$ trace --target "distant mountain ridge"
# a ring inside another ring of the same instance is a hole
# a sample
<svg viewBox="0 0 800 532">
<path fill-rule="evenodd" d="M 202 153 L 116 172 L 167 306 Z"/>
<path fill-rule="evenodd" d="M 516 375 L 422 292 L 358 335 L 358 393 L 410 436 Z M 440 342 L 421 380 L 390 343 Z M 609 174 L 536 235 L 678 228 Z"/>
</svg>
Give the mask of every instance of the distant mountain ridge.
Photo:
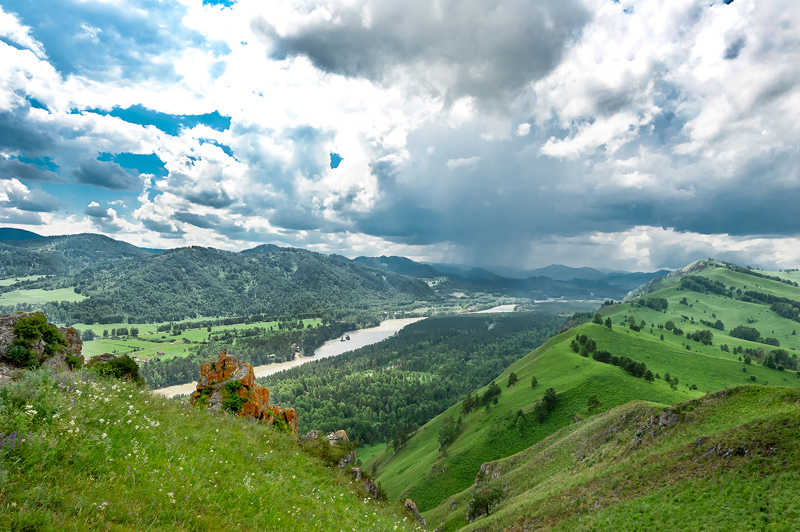
<svg viewBox="0 0 800 532">
<path fill-rule="evenodd" d="M 40 238 L 44 238 L 43 236 L 36 233 L 20 229 L 12 228 L 0 228 L 0 241 L 11 241 L 33 239 Z"/>
</svg>

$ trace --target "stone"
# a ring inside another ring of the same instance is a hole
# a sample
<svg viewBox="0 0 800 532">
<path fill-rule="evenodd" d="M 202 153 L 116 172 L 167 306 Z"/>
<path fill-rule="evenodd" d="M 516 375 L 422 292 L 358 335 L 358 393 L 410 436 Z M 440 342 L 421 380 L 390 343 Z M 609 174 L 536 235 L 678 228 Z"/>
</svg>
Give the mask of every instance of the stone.
<svg viewBox="0 0 800 532">
<path fill-rule="evenodd" d="M 32 349 L 39 354 L 42 366 L 58 369 L 66 369 L 66 355 L 71 354 L 78 356 L 82 365 L 84 361 L 82 354 L 82 342 L 80 336 L 74 328 L 70 327 L 59 328 L 59 331 L 67 341 L 67 346 L 59 350 L 51 357 L 46 357 L 45 350 L 45 342 L 41 339 L 33 345 Z M 16 339 L 13 330 L 18 320 L 33 313 L 31 312 L 21 312 L 19 313 L 0 315 L 0 361 L 4 360 L 6 350 Z"/>
<path fill-rule="evenodd" d="M 424 527 L 426 527 L 426 523 L 424 518 L 418 511 L 416 504 L 409 498 L 405 500 L 404 506 L 412 515 L 416 517 L 419 523 Z"/>
<path fill-rule="evenodd" d="M 203 408 L 213 411 L 219 411 L 225 408 L 234 412 L 239 416 L 252 418 L 271 426 L 277 421 L 284 422 L 292 433 L 297 436 L 298 422 L 296 411 L 269 404 L 269 392 L 267 388 L 256 384 L 252 365 L 240 360 L 223 349 L 217 358 L 201 363 L 201 377 L 198 382 L 196 391 L 190 396 L 190 404 L 196 408 Z"/>
<path fill-rule="evenodd" d="M 362 468 L 358 467 L 353 467 L 355 468 L 351 468 L 350 473 L 353 478 L 354 482 L 360 480 L 363 475 L 363 471 Z"/>
<path fill-rule="evenodd" d="M 371 477 L 363 482 L 363 486 L 364 488 L 370 496 L 372 498 L 376 500 L 380 499 L 380 494 L 379 489 L 377 485 Z"/>
</svg>

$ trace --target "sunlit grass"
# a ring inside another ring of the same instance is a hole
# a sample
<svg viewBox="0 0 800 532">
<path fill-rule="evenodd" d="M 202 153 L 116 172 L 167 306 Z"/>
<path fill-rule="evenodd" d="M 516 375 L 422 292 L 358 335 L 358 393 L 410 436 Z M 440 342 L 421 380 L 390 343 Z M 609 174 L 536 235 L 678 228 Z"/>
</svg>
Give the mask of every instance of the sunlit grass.
<svg viewBox="0 0 800 532">
<path fill-rule="evenodd" d="M 343 473 L 333 472 L 298 448 L 295 438 L 242 418 L 196 411 L 124 382 L 100 380 L 87 373 L 53 375 L 41 370 L 0 391 L 0 521 L 4 530 L 211 530 L 378 530 L 411 529 L 411 519 L 396 505 L 374 502 Z"/>
</svg>

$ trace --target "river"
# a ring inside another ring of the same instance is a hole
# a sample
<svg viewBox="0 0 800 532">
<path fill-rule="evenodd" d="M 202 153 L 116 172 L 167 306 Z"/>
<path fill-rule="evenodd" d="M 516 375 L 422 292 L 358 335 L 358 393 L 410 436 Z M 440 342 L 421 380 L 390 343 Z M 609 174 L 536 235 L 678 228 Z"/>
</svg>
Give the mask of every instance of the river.
<svg viewBox="0 0 800 532">
<path fill-rule="evenodd" d="M 291 361 L 255 366 L 254 371 L 256 377 L 261 377 L 269 375 L 316 360 L 331 357 L 379 342 L 390 337 L 405 327 L 424 318 L 420 317 L 413 318 L 393 319 L 384 321 L 377 327 L 363 329 L 346 333 L 351 339 L 343 341 L 339 338 L 328 341 L 316 350 L 313 357 L 298 356 Z M 190 394 L 196 390 L 196 382 L 182 384 L 153 390 L 157 393 L 170 397 L 177 395 Z"/>
<path fill-rule="evenodd" d="M 384 321 L 377 327 L 363 329 L 346 333 L 351 339 L 343 341 L 339 338 L 328 341 L 316 350 L 313 357 L 298 356 L 291 361 L 255 366 L 254 373 L 257 378 L 269 375 L 316 360 L 331 357 L 379 342 L 390 337 L 408 325 L 426 318 L 416 317 L 414 318 L 392 319 Z M 196 390 L 196 382 L 182 384 L 153 390 L 159 394 L 169 397 L 185 394 L 190 394 Z M 493 307 L 476 313 L 491 313 L 514 312 L 516 305 L 510 304 Z"/>
</svg>

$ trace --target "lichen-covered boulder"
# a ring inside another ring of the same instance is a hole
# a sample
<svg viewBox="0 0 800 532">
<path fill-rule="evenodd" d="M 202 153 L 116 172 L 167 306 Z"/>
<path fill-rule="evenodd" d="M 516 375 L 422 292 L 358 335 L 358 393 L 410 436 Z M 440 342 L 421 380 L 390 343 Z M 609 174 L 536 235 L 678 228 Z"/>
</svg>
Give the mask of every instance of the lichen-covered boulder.
<svg viewBox="0 0 800 532">
<path fill-rule="evenodd" d="M 230 355 L 223 349 L 217 358 L 203 362 L 201 366 L 201 377 L 189 401 L 194 407 L 216 411 L 222 410 L 231 412 L 243 417 L 249 417 L 283 429 L 296 435 L 299 426 L 295 409 L 285 409 L 275 405 L 269 405 L 269 392 L 267 388 L 256 384 L 252 366 L 234 356 Z"/>
</svg>

